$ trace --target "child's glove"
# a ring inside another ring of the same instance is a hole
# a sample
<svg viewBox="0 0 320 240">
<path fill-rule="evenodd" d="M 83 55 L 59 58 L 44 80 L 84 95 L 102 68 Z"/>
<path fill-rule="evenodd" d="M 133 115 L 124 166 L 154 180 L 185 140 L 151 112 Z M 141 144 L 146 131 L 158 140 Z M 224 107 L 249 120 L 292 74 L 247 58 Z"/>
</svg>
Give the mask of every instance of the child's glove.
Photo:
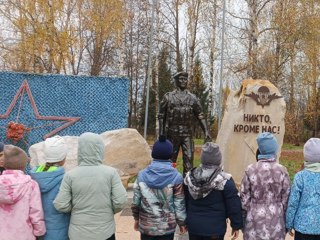
<svg viewBox="0 0 320 240">
<path fill-rule="evenodd" d="M 183 234 L 187 232 L 187 227 L 185 226 L 179 226 L 180 233 Z"/>
<path fill-rule="evenodd" d="M 134 229 L 135 231 L 139 231 L 139 221 L 137 220 L 135 220 L 134 225 Z"/>
<path fill-rule="evenodd" d="M 295 234 L 293 229 L 289 229 L 291 230 L 287 229 L 290 236 L 293 237 L 294 237 Z"/>
</svg>

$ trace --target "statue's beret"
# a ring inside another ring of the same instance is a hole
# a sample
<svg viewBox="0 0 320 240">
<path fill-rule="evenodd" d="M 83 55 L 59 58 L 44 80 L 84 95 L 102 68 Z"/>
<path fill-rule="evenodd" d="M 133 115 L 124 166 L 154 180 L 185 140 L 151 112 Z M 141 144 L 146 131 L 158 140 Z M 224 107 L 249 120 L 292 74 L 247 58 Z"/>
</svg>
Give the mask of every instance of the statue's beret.
<svg viewBox="0 0 320 240">
<path fill-rule="evenodd" d="M 186 72 L 180 71 L 182 72 L 176 72 L 178 73 L 174 74 L 173 78 L 176 79 L 180 77 L 178 76 L 183 76 L 187 78 L 188 78 L 188 73 Z"/>
</svg>

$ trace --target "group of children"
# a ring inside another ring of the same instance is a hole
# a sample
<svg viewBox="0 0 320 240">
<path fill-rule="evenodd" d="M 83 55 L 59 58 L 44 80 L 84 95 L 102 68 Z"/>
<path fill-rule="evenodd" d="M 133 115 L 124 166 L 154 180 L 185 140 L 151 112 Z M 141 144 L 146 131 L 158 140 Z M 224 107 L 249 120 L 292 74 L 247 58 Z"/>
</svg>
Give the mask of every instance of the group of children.
<svg viewBox="0 0 320 240">
<path fill-rule="evenodd" d="M 173 144 L 162 135 L 153 145 L 152 154 L 153 162 L 139 173 L 133 187 L 134 194 L 131 208 L 135 222 L 134 229 L 141 232 L 141 240 L 173 240 L 177 225 L 182 233 L 188 232 L 190 240 L 219 240 L 224 239 L 227 227 L 227 219 L 230 219 L 232 231 L 231 239 L 237 239 L 241 229 L 245 240 L 284 240 L 287 232 L 298 240 L 311 240 L 320 239 L 320 159 L 320 138 L 310 138 L 304 146 L 304 169 L 295 175 L 293 184 L 290 190 L 290 180 L 286 168 L 277 162 L 278 143 L 272 134 L 267 132 L 257 135 L 258 152 L 257 162 L 248 166 L 242 180 L 239 193 L 231 175 L 223 171 L 221 164 L 222 156 L 218 145 L 211 142 L 205 143 L 202 147 L 200 166 L 193 169 L 183 177 L 172 165 L 170 159 L 173 152 Z M 115 240 L 115 227 L 114 214 L 122 210 L 127 203 L 127 193 L 116 170 L 101 163 L 104 158 L 105 146 L 100 135 L 92 133 L 84 133 L 78 139 L 78 166 L 65 173 L 63 167 L 68 151 L 66 143 L 62 137 L 56 136 L 45 140 L 43 148 L 46 164 L 34 167 L 28 175 L 24 173 L 27 164 L 30 160 L 25 152 L 17 146 L 0 144 L 0 233 L 1 239 L 12 240 L 33 240 L 38 239 L 51 240 Z"/>
<path fill-rule="evenodd" d="M 237 239 L 241 228 L 244 240 L 284 240 L 287 232 L 297 240 L 313 240 L 320 239 L 320 138 L 310 138 L 304 146 L 304 169 L 296 174 L 291 189 L 289 176 L 286 168 L 277 162 L 278 144 L 276 139 L 269 131 L 258 135 L 256 140 L 258 145 L 257 156 L 257 162 L 248 166 L 241 182 L 239 194 L 231 175 L 223 171 L 221 167 L 221 153 L 218 145 L 211 142 L 205 143 L 202 147 L 200 166 L 189 171 L 184 178 L 171 164 L 170 160 L 173 150 L 171 142 L 162 137 L 154 144 L 152 152 L 153 162 L 138 174 L 134 187 L 132 210 L 135 221 L 134 228 L 141 232 L 141 240 L 173 240 L 177 224 L 182 234 L 188 231 L 190 240 L 223 240 L 225 236 L 227 227 L 227 219 L 229 219 L 232 228 L 231 239 Z"/>
<path fill-rule="evenodd" d="M 24 171 L 29 160 L 28 156 L 21 148 L 11 145 L 0 144 L 0 166 L 3 171 L 0 177 L 0 239 L 11 240 L 68 240 L 115 240 L 115 227 L 114 214 L 122 210 L 127 203 L 127 193 L 115 168 L 101 164 L 104 158 L 105 146 L 101 136 L 93 133 L 84 133 L 79 137 L 78 146 L 78 166 L 65 173 L 63 167 L 68 151 L 67 146 L 63 138 L 59 136 L 45 139 L 43 148 L 46 164 L 34 167 L 27 176 Z"/>
</svg>

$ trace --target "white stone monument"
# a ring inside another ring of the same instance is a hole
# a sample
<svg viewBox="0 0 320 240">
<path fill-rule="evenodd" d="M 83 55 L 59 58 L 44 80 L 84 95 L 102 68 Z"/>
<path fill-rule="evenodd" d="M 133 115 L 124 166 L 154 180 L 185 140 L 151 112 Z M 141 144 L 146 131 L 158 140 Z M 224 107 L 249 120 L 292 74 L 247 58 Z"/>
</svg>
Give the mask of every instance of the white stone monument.
<svg viewBox="0 0 320 240">
<path fill-rule="evenodd" d="M 249 79 L 243 81 L 241 87 L 238 91 L 232 92 L 228 97 L 226 107 L 219 132 L 216 141 L 221 150 L 223 166 L 225 171 L 231 173 L 236 183 L 240 184 L 246 168 L 249 164 L 256 162 L 256 151 L 258 147 L 256 141 L 257 135 L 262 132 L 271 132 L 277 139 L 279 146 L 279 151 L 277 157 L 278 161 L 283 141 L 285 130 L 285 119 L 286 105 L 284 100 L 278 89 L 270 82 L 266 80 L 255 80 Z"/>
<path fill-rule="evenodd" d="M 103 164 L 116 168 L 121 178 L 124 185 L 127 186 L 128 180 L 131 177 L 136 175 L 139 171 L 147 166 L 151 161 L 151 151 L 149 146 L 145 139 L 139 134 L 137 130 L 129 128 L 107 131 L 101 134 L 105 144 L 105 154 Z M 63 136 L 68 146 L 68 153 L 64 167 L 67 171 L 77 166 L 77 158 L 78 136 Z M 31 159 L 31 166 L 34 166 L 45 163 L 43 148 L 44 141 L 33 145 L 29 148 L 29 152 Z"/>
</svg>

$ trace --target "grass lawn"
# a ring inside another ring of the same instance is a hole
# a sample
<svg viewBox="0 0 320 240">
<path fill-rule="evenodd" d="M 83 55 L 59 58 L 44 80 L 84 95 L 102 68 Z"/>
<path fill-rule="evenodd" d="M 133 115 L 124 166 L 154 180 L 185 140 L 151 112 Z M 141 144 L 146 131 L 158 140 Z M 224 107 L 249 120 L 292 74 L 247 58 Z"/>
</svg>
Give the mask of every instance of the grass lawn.
<svg viewBox="0 0 320 240">
<path fill-rule="evenodd" d="M 280 163 L 286 167 L 288 171 L 290 178 L 290 179 L 292 183 L 295 173 L 297 172 L 301 169 L 303 162 L 303 146 L 297 146 L 290 144 L 283 144 L 283 145 L 280 158 Z M 203 139 L 195 139 L 194 142 L 197 147 L 195 148 L 194 161 L 194 165 L 195 167 L 199 166 L 200 162 L 201 145 L 203 144 Z M 181 152 L 181 149 L 180 152 L 179 156 L 177 160 L 177 167 L 178 171 L 182 173 L 183 171 Z M 129 181 L 129 182 L 133 182 L 136 178 L 134 175 Z M 149 144 L 153 144 L 153 141 L 152 143 Z"/>
<path fill-rule="evenodd" d="M 304 161 L 303 160 L 303 153 L 302 149 L 300 150 L 292 150 L 294 151 L 286 150 L 282 150 L 282 152 L 280 158 L 280 163 L 286 167 L 288 171 L 290 177 L 291 183 L 293 180 L 294 176 L 302 167 Z"/>
<path fill-rule="evenodd" d="M 286 167 L 288 171 L 290 177 L 291 183 L 293 180 L 293 178 L 296 172 L 300 170 L 303 163 L 303 147 L 301 146 L 296 146 L 289 144 L 284 144 L 281 153 L 280 159 L 280 163 Z M 197 147 L 195 148 L 194 161 L 194 165 L 195 167 L 199 166 L 200 162 L 200 159 L 201 147 Z M 180 150 L 180 155 L 178 158 L 177 163 L 177 167 L 178 171 L 182 173 L 183 169 L 182 162 L 181 152 Z"/>
</svg>

